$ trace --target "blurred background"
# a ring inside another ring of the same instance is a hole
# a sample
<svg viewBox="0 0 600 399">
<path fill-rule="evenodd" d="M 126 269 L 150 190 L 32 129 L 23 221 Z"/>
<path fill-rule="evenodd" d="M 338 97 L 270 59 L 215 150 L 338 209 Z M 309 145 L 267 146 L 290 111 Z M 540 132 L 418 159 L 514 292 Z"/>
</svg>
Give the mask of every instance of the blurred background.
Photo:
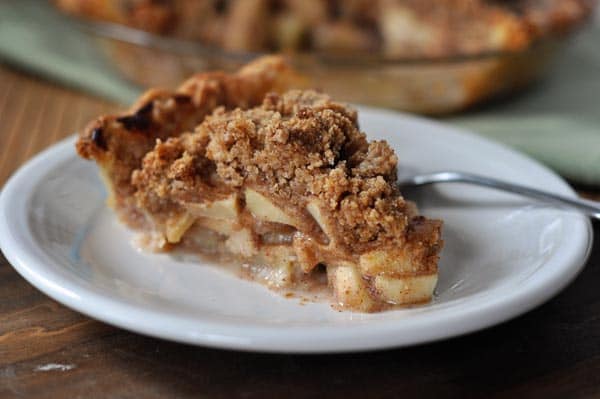
<svg viewBox="0 0 600 399">
<path fill-rule="evenodd" d="M 498 140 L 532 155 L 575 183 L 600 187 L 600 113 L 597 99 L 600 94 L 600 23 L 595 0 L 199 0 L 19 0 L 0 1 L 0 59 L 5 65 L 122 105 L 130 104 L 146 87 L 174 87 L 194 72 L 209 70 L 233 70 L 264 53 L 282 53 L 310 83 L 340 100 L 432 116 Z M 0 91 L 7 88 L 8 82 L 0 82 Z"/>
</svg>

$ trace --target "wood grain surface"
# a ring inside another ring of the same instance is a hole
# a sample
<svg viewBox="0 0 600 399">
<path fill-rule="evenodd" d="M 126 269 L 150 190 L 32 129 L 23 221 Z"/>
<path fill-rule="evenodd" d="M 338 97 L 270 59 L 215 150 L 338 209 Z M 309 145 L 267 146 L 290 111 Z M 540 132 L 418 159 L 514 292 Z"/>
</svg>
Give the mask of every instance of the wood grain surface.
<svg viewBox="0 0 600 399">
<path fill-rule="evenodd" d="M 314 356 L 269 355 L 207 349 L 172 343 L 127 332 L 90 319 L 72 311 L 46 297 L 17 274 L 0 255 L 0 398 L 258 398 L 343 397 L 347 398 L 414 397 L 448 398 L 459 397 L 524 397 L 557 398 L 600 397 L 600 245 L 595 244 L 586 268 L 566 290 L 545 305 L 517 319 L 481 332 L 442 342 L 403 349 L 358 354 Z M 35 153 L 76 130 L 93 116 L 116 109 L 112 104 L 0 67 L 0 187 L 15 169 Z M 600 225 L 595 223 L 594 234 L 600 234 Z M 600 198 L 598 192 L 590 191 L 589 196 Z"/>
</svg>

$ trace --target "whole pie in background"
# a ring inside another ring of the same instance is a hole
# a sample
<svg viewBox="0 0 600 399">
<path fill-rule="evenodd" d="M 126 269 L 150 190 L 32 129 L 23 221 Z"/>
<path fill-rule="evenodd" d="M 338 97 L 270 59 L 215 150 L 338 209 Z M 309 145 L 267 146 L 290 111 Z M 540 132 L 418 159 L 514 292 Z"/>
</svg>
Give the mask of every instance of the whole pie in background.
<svg viewBox="0 0 600 399">
<path fill-rule="evenodd" d="M 579 25 L 590 14 L 595 0 L 341 0 L 176 0 L 170 1 L 136 0 L 54 0 L 63 11 L 93 19 L 114 22 L 154 33 L 199 41 L 205 44 L 229 50 L 259 52 L 269 51 L 298 52 L 378 52 L 390 58 L 415 57 L 444 57 L 508 51 L 522 51 L 543 37 L 567 33 Z"/>
<path fill-rule="evenodd" d="M 549 67 L 571 37 L 593 13 L 596 0 L 288 0 L 175 0 L 171 1 L 133 0 L 55 0 L 54 4 L 77 19 L 77 24 L 122 75 L 142 87 L 173 87 L 195 72 L 215 70 L 235 71 L 252 58 L 272 52 L 283 54 L 295 69 L 309 79 L 311 87 L 318 87 L 339 100 L 432 115 L 455 113 L 492 99 L 518 92 L 547 75 Z"/>
</svg>

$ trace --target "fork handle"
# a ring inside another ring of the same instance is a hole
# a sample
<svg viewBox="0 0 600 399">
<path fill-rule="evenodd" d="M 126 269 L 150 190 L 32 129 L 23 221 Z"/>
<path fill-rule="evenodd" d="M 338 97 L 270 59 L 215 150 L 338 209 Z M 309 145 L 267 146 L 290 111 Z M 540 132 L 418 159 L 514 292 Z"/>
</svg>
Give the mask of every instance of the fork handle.
<svg viewBox="0 0 600 399">
<path fill-rule="evenodd" d="M 419 176 L 415 176 L 413 180 L 416 185 L 449 182 L 457 182 L 478 185 L 505 191 L 540 200 L 541 201 L 554 204 L 559 206 L 578 210 L 593 218 L 600 219 L 600 203 L 593 201 L 576 198 L 571 198 L 540 190 L 511 183 L 497 179 L 468 173 L 458 172 L 440 172 Z"/>
</svg>

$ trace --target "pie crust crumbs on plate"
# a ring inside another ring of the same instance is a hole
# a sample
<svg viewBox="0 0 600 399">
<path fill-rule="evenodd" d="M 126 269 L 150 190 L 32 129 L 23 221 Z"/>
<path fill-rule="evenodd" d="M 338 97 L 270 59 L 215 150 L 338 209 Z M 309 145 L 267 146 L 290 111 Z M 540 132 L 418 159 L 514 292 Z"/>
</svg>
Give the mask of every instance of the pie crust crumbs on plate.
<svg viewBox="0 0 600 399">
<path fill-rule="evenodd" d="M 318 285 L 331 287 L 335 305 L 342 309 L 371 312 L 396 306 L 430 301 L 437 281 L 437 263 L 442 245 L 441 222 L 418 215 L 415 205 L 403 199 L 395 184 L 397 157 L 385 141 L 367 141 L 365 134 L 359 130 L 356 110 L 315 91 L 287 89 L 301 84 L 294 73 L 279 57 L 264 57 L 248 65 L 235 74 L 207 73 L 194 76 L 173 92 L 150 90 L 124 115 L 100 117 L 88 125 L 77 142 L 77 151 L 83 157 L 97 161 L 109 193 L 108 204 L 115 209 L 121 220 L 139 232 L 144 246 L 154 250 L 168 251 L 176 249 L 239 265 L 246 276 L 276 289 L 307 289 Z"/>
</svg>

